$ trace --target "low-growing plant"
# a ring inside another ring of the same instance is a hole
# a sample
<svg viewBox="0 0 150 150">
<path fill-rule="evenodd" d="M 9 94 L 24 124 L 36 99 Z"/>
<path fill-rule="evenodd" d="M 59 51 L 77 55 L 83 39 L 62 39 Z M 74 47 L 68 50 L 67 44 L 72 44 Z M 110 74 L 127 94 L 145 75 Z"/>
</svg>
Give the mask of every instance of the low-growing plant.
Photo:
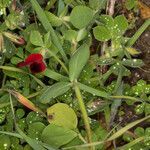
<svg viewBox="0 0 150 150">
<path fill-rule="evenodd" d="M 128 29 L 129 25 L 128 21 L 124 15 L 118 15 L 114 17 L 101 13 L 106 8 L 107 0 L 93 0 L 85 1 L 81 0 L 77 1 L 73 0 L 68 0 L 50 1 L 46 3 L 34 0 L 27 1 L 25 0 L 23 2 L 15 1 L 0 2 L 3 13 L 1 13 L 2 20 L 0 26 L 0 66 L 2 79 L 0 91 L 0 135 L 2 140 L 0 142 L 0 149 L 22 149 L 26 150 L 35 149 L 39 150 L 76 149 L 84 149 L 95 150 L 106 149 L 112 144 L 110 143 L 123 135 L 122 140 L 130 142 L 118 149 L 136 147 L 138 142 L 137 141 L 143 142 L 145 135 L 141 135 L 137 134 L 133 137 L 128 137 L 127 131 L 142 122 L 150 118 L 149 113 L 149 103 L 150 85 L 143 80 L 139 80 L 136 85 L 132 86 L 124 82 L 124 77 L 130 76 L 132 68 L 140 68 L 145 64 L 142 60 L 135 57 L 141 52 L 131 47 L 150 24 L 150 19 L 146 20 L 131 38 L 125 36 L 125 34 Z M 132 122 L 124 126 L 114 124 L 120 106 L 125 102 L 129 105 L 135 105 L 135 114 L 140 114 L 144 113 L 145 116 L 141 119 Z M 92 40 L 102 41 L 101 54 L 96 53 L 92 54 Z M 98 113 L 102 113 L 104 117 L 99 120 L 92 117 Z M 111 76 L 115 77 L 115 81 L 107 82 Z M 133 9 L 129 5 L 130 1 L 126 2 L 128 9 Z M 150 145 L 144 145 L 146 148 Z M 101 122 L 105 122 L 105 126 Z M 148 134 L 145 138 L 149 138 Z M 99 71 L 100 69 L 105 71 Z"/>
</svg>

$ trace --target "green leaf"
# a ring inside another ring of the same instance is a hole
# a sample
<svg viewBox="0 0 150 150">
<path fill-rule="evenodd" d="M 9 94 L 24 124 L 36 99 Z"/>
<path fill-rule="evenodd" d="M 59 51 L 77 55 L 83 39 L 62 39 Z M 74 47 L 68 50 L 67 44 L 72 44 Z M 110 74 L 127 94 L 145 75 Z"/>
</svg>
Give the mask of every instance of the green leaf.
<svg viewBox="0 0 150 150">
<path fill-rule="evenodd" d="M 44 92 L 42 94 L 40 98 L 40 102 L 44 103 L 48 103 L 52 98 L 55 98 L 63 94 L 69 90 L 71 86 L 72 85 L 68 82 L 59 82 L 57 83 L 56 83 L 51 86 L 46 88 Z"/>
<path fill-rule="evenodd" d="M 66 148 L 64 147 L 69 147 L 83 144 L 83 142 L 79 137 L 78 135 L 77 137 L 76 137 L 71 141 L 62 147 Z M 81 149 L 77 149 L 75 148 L 76 149 L 73 148 L 70 150 L 79 150 Z M 83 147 L 82 150 L 88 150 L 86 148 L 84 149 Z"/>
<path fill-rule="evenodd" d="M 11 132 L 1 131 L 0 130 L 0 134 L 3 134 L 8 135 L 13 137 L 17 137 L 18 138 L 23 139 L 21 135 L 17 133 L 12 132 L 14 133 Z"/>
<path fill-rule="evenodd" d="M 114 21 L 112 17 L 113 16 L 105 15 L 101 15 L 100 18 L 100 22 L 104 24 L 102 25 L 106 25 L 104 26 L 109 29 L 111 31 L 112 30 L 114 25 Z"/>
<path fill-rule="evenodd" d="M 67 40 L 71 42 L 76 41 L 77 35 L 78 35 L 77 31 L 73 30 L 67 30 L 64 34 L 65 40 Z"/>
<path fill-rule="evenodd" d="M 33 30 L 35 31 L 31 31 L 30 38 L 30 42 L 34 45 L 43 47 L 41 46 L 43 46 L 43 42 L 42 37 L 39 31 Z"/>
<path fill-rule="evenodd" d="M 52 70 L 48 69 L 47 68 L 45 72 L 44 70 L 44 74 L 45 76 L 57 81 L 69 81 L 69 78 L 58 73 Z"/>
<path fill-rule="evenodd" d="M 4 42 L 6 53 L 5 51 L 5 56 L 8 58 L 10 58 L 15 54 L 17 49 L 16 48 L 14 44 L 12 44 L 14 43 L 9 40 L 10 39 L 4 38 Z"/>
<path fill-rule="evenodd" d="M 97 64 L 102 65 L 111 65 L 115 63 L 116 62 L 114 58 L 100 58 L 97 60 Z"/>
<path fill-rule="evenodd" d="M 137 4 L 137 0 L 126 0 L 125 3 L 126 8 L 129 10 L 133 9 L 136 5 Z"/>
<path fill-rule="evenodd" d="M 0 66 L 0 69 L 6 70 L 14 72 L 19 72 L 20 73 L 27 74 L 29 73 L 27 73 L 24 71 L 18 68 L 7 66 Z M 43 87 L 45 87 L 45 84 L 40 80 L 33 75 L 31 74 L 29 74 L 38 84 L 42 86 Z"/>
<path fill-rule="evenodd" d="M 85 6 L 81 6 L 77 5 L 79 6 L 74 7 L 70 15 L 70 21 L 73 25 L 75 27 L 79 29 L 81 29 L 85 27 L 92 21 L 93 17 L 93 13 L 92 9 L 88 8 L 90 7 Z"/>
<path fill-rule="evenodd" d="M 22 86 L 27 87 L 25 88 L 29 87 L 30 81 L 29 75 L 20 73 L 21 72 L 14 72 L 16 71 L 12 72 L 14 71 L 3 70 L 4 74 L 10 77 L 17 79 L 19 82 L 20 84 L 21 82 Z"/>
<path fill-rule="evenodd" d="M 114 36 L 116 36 L 115 34 L 117 34 L 118 35 L 119 33 L 119 35 L 122 34 L 127 30 L 128 26 L 128 22 L 126 18 L 124 17 L 126 16 L 120 15 L 116 17 L 115 16 L 114 22 Z"/>
<path fill-rule="evenodd" d="M 40 141 L 41 137 L 41 134 L 45 127 L 45 125 L 41 122 L 37 122 L 30 124 L 27 131 L 29 137 L 35 139 L 39 139 Z"/>
<path fill-rule="evenodd" d="M 18 132 L 23 138 L 33 149 L 40 150 L 47 150 L 40 144 L 39 143 L 37 140 L 33 139 L 32 139 L 29 137 L 24 133 L 23 133 L 19 127 L 17 127 L 17 130 Z"/>
<path fill-rule="evenodd" d="M 79 29 L 76 40 L 78 42 L 85 38 L 87 34 L 88 34 L 86 29 L 84 28 L 80 30 Z"/>
<path fill-rule="evenodd" d="M 122 150 L 129 149 L 135 145 L 140 143 L 146 138 L 142 136 L 138 138 L 137 138 L 129 143 L 126 144 L 120 147 L 117 147 L 118 150 Z"/>
<path fill-rule="evenodd" d="M 122 73 L 122 76 L 129 76 L 130 75 L 130 71 L 125 67 L 120 64 L 117 63 L 117 64 L 112 65 L 110 68 L 111 72 L 116 75 L 120 74 L 119 73 L 120 68 L 121 66 L 123 71 L 124 70 Z"/>
<path fill-rule="evenodd" d="M 107 41 L 111 38 L 111 34 L 109 30 L 104 26 L 96 26 L 93 30 L 94 37 L 98 40 L 101 41 Z"/>
<path fill-rule="evenodd" d="M 139 136 L 144 136 L 145 132 L 144 134 L 144 128 L 141 127 L 137 127 L 134 131 L 134 133 L 135 135 L 141 137 Z"/>
<path fill-rule="evenodd" d="M 93 132 L 94 134 L 93 135 L 95 136 L 95 140 L 92 142 L 97 141 L 102 141 L 106 139 L 104 138 L 106 138 L 108 134 L 107 130 L 105 130 L 102 126 L 98 124 L 96 126 L 96 122 L 95 124 L 95 128 L 94 126 Z M 97 145 L 96 148 L 97 149 L 101 150 L 105 149 L 104 146 L 104 144 L 99 144 L 101 145 Z"/>
<path fill-rule="evenodd" d="M 32 7 L 34 8 L 37 14 L 38 18 L 41 22 L 46 31 L 48 32 L 50 31 L 52 39 L 52 41 L 58 49 L 62 56 L 65 61 L 66 61 L 68 60 L 66 55 L 64 51 L 57 35 L 52 27 L 51 23 L 49 22 L 46 15 L 43 10 L 40 6 L 36 0 L 31 0 Z"/>
<path fill-rule="evenodd" d="M 47 114 L 49 123 L 60 126 L 65 128 L 74 129 L 77 127 L 77 117 L 74 111 L 69 105 L 62 103 L 58 103 L 52 106 L 47 109 Z"/>
<path fill-rule="evenodd" d="M 49 31 L 48 33 L 44 35 L 44 44 L 46 48 L 49 48 L 51 45 L 51 36 Z"/>
<path fill-rule="evenodd" d="M 79 47 L 71 58 L 69 64 L 69 73 L 70 81 L 72 81 L 78 78 L 83 68 L 87 62 L 89 58 L 90 54 L 89 48 L 87 44 L 83 44 L 83 45 Z"/>
<path fill-rule="evenodd" d="M 57 27 L 61 25 L 62 24 L 62 20 L 58 17 L 52 13 L 48 11 L 45 11 L 45 13 L 48 19 L 52 26 L 57 26 Z"/>
<path fill-rule="evenodd" d="M 18 57 L 12 57 L 11 59 L 11 63 L 16 65 L 17 64 L 22 61 L 22 59 Z"/>
<path fill-rule="evenodd" d="M 130 47 L 129 47 L 124 48 L 132 55 L 136 55 L 142 53 L 134 48 Z"/>
<path fill-rule="evenodd" d="M 140 67 L 144 65 L 143 61 L 140 59 L 124 59 L 122 62 L 123 65 L 135 68 L 136 67 Z"/>
<path fill-rule="evenodd" d="M 83 84 L 78 82 L 78 86 L 79 86 L 81 90 L 88 92 L 94 95 L 106 98 L 110 97 L 109 96 L 109 94 L 104 91 L 101 91 L 96 89 Z"/>
<path fill-rule="evenodd" d="M 145 106 L 145 114 L 148 115 L 150 114 L 150 104 L 148 102 Z"/>
<path fill-rule="evenodd" d="M 66 144 L 72 140 L 77 136 L 77 133 L 72 130 L 65 128 L 61 127 L 51 124 L 49 125 L 43 130 L 42 135 L 42 140 L 46 143 L 50 145 L 52 145 L 56 147 L 57 148 L 61 146 Z"/>
<path fill-rule="evenodd" d="M 105 0 L 89 0 L 89 5 L 92 9 L 97 10 L 99 10 L 103 8 L 103 6 L 104 8 L 107 1 Z"/>
</svg>

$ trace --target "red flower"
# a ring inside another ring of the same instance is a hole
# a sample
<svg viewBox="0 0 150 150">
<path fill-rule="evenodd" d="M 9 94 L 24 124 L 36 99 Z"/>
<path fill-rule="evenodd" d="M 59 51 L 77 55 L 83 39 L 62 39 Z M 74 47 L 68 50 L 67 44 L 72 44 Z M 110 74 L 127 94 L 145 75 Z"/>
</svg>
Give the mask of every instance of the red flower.
<svg viewBox="0 0 150 150">
<path fill-rule="evenodd" d="M 31 54 L 25 59 L 26 60 L 17 64 L 17 67 L 20 67 L 29 66 L 31 72 L 35 74 L 35 73 L 39 73 L 45 71 L 46 67 L 46 66 L 43 60 L 43 56 L 42 55 L 38 53 L 33 53 L 35 54 Z"/>
</svg>

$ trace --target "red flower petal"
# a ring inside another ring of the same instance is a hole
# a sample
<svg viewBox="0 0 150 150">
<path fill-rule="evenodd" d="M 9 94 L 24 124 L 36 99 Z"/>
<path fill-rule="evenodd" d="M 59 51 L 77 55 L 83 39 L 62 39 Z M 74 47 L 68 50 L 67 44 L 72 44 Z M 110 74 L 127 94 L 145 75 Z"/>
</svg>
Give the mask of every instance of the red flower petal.
<svg viewBox="0 0 150 150">
<path fill-rule="evenodd" d="M 31 54 L 25 59 L 25 63 L 30 65 L 31 64 L 35 62 L 42 62 L 43 58 L 43 56 L 42 55 L 38 53 L 33 53 L 35 54 Z"/>
<path fill-rule="evenodd" d="M 30 67 L 30 71 L 35 74 L 35 73 L 39 73 L 45 71 L 46 67 L 45 63 L 43 62 L 35 62 L 31 64 Z"/>
<path fill-rule="evenodd" d="M 29 65 L 25 62 L 23 61 L 19 63 L 18 62 L 17 67 L 23 67 Z"/>
</svg>

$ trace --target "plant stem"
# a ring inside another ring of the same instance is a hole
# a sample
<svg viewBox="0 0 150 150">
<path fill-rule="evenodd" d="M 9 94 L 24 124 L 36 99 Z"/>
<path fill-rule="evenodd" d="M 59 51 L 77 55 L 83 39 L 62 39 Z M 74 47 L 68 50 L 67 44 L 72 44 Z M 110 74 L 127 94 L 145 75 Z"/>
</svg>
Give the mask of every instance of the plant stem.
<svg viewBox="0 0 150 150">
<path fill-rule="evenodd" d="M 132 38 L 129 39 L 126 45 L 127 47 L 131 47 L 137 40 L 146 29 L 149 25 L 150 27 L 150 19 L 146 20 L 143 24 L 132 37 Z"/>
<path fill-rule="evenodd" d="M 49 50 L 47 50 L 48 53 L 53 56 L 56 60 L 56 62 L 57 60 L 68 75 L 69 72 L 67 68 L 63 62 L 51 51 Z"/>
<path fill-rule="evenodd" d="M 122 79 L 122 71 L 123 73 L 122 69 L 123 71 L 122 65 L 119 70 L 119 72 L 117 80 L 114 91 L 112 92 L 116 94 L 121 85 Z"/>
<path fill-rule="evenodd" d="M 85 126 L 85 127 L 87 134 L 87 139 L 88 143 L 92 143 L 92 138 L 90 126 L 88 115 L 86 110 L 82 96 L 79 88 L 77 84 L 75 82 L 74 87 L 75 91 L 77 99 L 78 99 L 79 106 L 81 111 Z M 94 150 L 94 147 L 92 146 L 88 148 L 90 149 L 88 150 Z"/>
<path fill-rule="evenodd" d="M 49 8 L 52 8 L 56 1 L 57 0 L 52 0 L 48 2 L 46 6 L 45 10 L 47 10 L 47 11 L 51 9 Z"/>
</svg>

